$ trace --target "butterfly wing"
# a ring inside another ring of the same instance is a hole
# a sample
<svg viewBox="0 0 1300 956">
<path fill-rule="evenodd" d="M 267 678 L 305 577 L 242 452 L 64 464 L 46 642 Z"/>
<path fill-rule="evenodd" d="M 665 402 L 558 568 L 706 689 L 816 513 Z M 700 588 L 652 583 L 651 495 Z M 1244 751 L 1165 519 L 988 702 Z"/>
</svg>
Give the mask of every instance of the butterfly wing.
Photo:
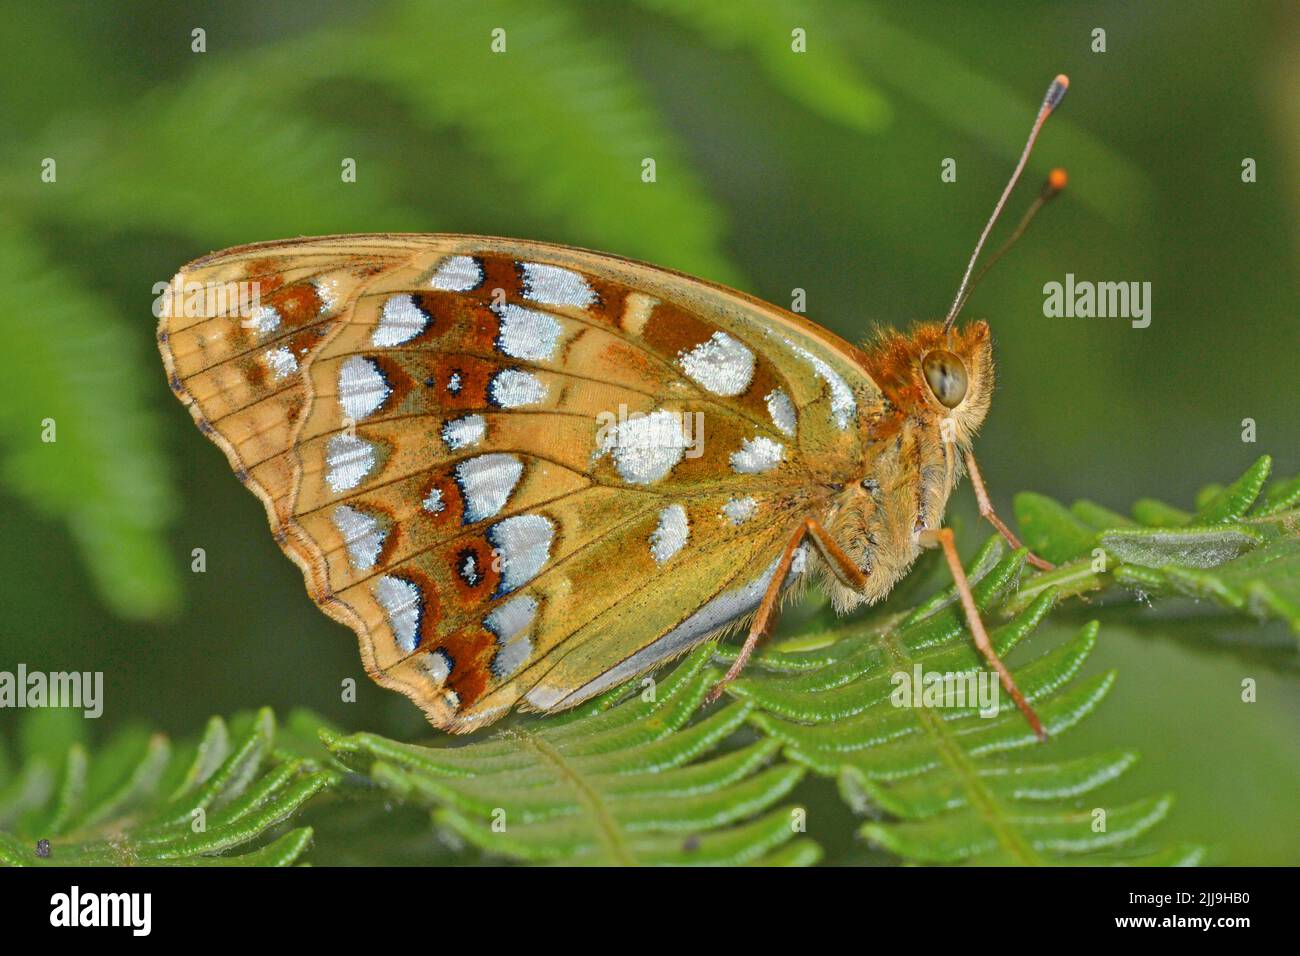
<svg viewBox="0 0 1300 956">
<path fill-rule="evenodd" d="M 862 460 L 860 418 L 880 397 L 857 365 L 852 347 L 808 322 L 739 293 L 644 264 L 566 247 L 478 236 L 341 237 L 243 247 L 197 261 L 176 278 L 179 286 L 262 281 L 271 287 L 250 317 L 164 318 L 158 337 L 174 387 L 268 509 L 278 541 L 304 570 L 314 600 L 358 633 L 367 670 L 375 679 L 414 698 L 437 726 L 467 731 L 517 705 L 545 710 L 568 707 L 676 655 L 747 614 L 758 602 L 788 537 L 834 483 L 852 479 Z"/>
</svg>

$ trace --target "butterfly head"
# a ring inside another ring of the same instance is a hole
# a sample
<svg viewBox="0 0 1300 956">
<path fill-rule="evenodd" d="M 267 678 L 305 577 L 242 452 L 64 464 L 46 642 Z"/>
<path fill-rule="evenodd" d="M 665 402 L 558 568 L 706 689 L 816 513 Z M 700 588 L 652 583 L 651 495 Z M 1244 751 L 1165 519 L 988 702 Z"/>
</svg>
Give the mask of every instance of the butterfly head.
<svg viewBox="0 0 1300 956">
<path fill-rule="evenodd" d="M 905 333 L 887 331 L 865 349 L 865 367 L 896 413 L 940 429 L 944 421 L 952 422 L 952 438 L 963 446 L 968 445 L 987 414 L 994 381 L 990 330 L 986 322 L 979 321 L 945 332 L 942 323 L 924 323 Z"/>
</svg>

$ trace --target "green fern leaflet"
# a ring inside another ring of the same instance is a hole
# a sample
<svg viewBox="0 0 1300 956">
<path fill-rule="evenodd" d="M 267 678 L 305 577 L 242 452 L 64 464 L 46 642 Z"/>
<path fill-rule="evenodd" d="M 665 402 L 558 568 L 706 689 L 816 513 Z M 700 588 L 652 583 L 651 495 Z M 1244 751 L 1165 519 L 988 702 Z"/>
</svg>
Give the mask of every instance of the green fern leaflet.
<svg viewBox="0 0 1300 956">
<path fill-rule="evenodd" d="M 772 759 L 779 747 L 773 740 L 756 740 L 721 751 L 723 743 L 733 743 L 752 707 L 744 702 L 729 704 L 704 718 L 691 721 L 714 677 L 705 670 L 709 649 L 696 650 L 664 680 L 627 699 L 628 689 L 617 690 L 563 719 L 524 721 L 481 742 L 455 747 L 422 747 L 397 743 L 372 734 L 326 737 L 337 758 L 370 776 L 390 795 L 434 809 L 434 822 L 488 853 L 519 861 L 604 865 L 665 864 L 812 864 L 821 856 L 817 846 L 797 834 L 801 808 L 779 805 L 805 773 L 801 766 Z"/>
<path fill-rule="evenodd" d="M 69 712 L 47 711 L 30 718 L 25 757 L 16 767 L 0 759 L 0 865 L 105 866 L 282 866 L 296 863 L 313 840 L 308 826 L 277 832 L 310 799 L 339 780 L 338 772 L 298 753 L 306 748 L 278 728 L 269 709 L 225 721 L 214 716 L 200 740 L 176 745 L 165 735 L 139 730 L 123 730 L 94 755 L 57 726 Z"/>
</svg>

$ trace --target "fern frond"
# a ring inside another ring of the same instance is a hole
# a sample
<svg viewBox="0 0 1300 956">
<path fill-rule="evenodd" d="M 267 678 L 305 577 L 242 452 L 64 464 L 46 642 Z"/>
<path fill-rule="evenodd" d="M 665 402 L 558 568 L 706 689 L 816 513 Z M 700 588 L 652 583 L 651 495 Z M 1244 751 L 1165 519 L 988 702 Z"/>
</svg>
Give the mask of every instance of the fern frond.
<svg viewBox="0 0 1300 956">
<path fill-rule="evenodd" d="M 1181 595 L 1210 599 L 1225 609 L 1260 619 L 1282 619 L 1300 636 L 1300 478 L 1268 483 L 1272 460 L 1264 455 L 1227 487 L 1212 486 L 1201 491 L 1194 510 L 1186 511 L 1153 499 L 1138 500 L 1129 518 L 1083 500 L 1068 508 L 1042 495 L 1018 494 L 1014 507 L 1027 545 L 1061 566 L 1035 578 L 1011 607 L 1032 599 L 1037 590 L 1053 587 L 1079 594 L 1116 585 L 1148 597 Z"/>
<path fill-rule="evenodd" d="M 107 866 L 119 865 L 160 866 L 289 865 L 298 861 L 311 842 L 312 830 L 304 826 L 276 835 L 307 801 L 339 780 L 339 771 L 318 760 L 292 755 L 283 748 L 302 746 L 278 733 L 273 715 L 266 709 L 227 721 L 212 717 L 201 740 L 176 745 L 165 735 L 134 729 L 121 731 L 93 756 L 81 742 L 69 742 L 68 724 L 58 727 L 70 711 L 36 711 L 26 718 L 24 760 L 13 768 L 0 759 L 0 865 Z M 48 840 L 48 855 L 38 853 L 38 842 Z"/>
<path fill-rule="evenodd" d="M 330 750 L 340 761 L 368 775 L 390 795 L 432 809 L 434 822 L 481 850 L 513 861 L 602 865 L 663 864 L 810 864 L 821 855 L 815 844 L 798 836 L 794 807 L 775 807 L 804 776 L 802 767 L 773 759 L 778 744 L 768 739 L 741 745 L 734 739 L 752 707 L 735 702 L 691 724 L 711 678 L 705 670 L 709 649 L 690 654 L 664 681 L 630 700 L 625 689 L 610 693 L 561 720 L 526 719 L 479 742 L 461 746 L 419 747 L 368 734 L 325 736 Z"/>
<path fill-rule="evenodd" d="M 823 648 L 794 651 L 774 649 L 757 656 L 746 676 L 728 689 L 735 698 L 755 704 L 749 721 L 767 737 L 781 742 L 785 755 L 821 775 L 835 778 L 847 803 L 856 811 L 894 819 L 866 823 L 859 832 L 876 845 L 914 862 L 1041 865 L 1067 861 L 1098 862 L 1097 851 L 1129 845 L 1166 816 L 1172 801 L 1167 795 L 1115 807 L 1095 800 L 1090 793 L 1120 776 L 1137 758 L 1127 751 L 1073 760 L 1054 759 L 1053 750 L 1037 746 L 1033 733 L 1014 705 L 1000 694 L 983 713 L 975 700 L 948 707 L 901 699 L 897 690 L 916 675 L 979 675 L 984 666 L 970 639 L 951 588 L 898 622 L 881 630 L 844 637 Z M 1092 714 L 1115 680 L 1114 672 L 1079 677 L 1096 641 L 1098 627 L 1092 622 L 1069 641 L 1013 670 L 1017 682 L 1054 738 Z M 987 616 L 1016 591 L 1025 568 L 1025 551 L 1007 552 L 1001 538 L 992 538 L 972 563 L 969 572 L 977 605 Z M 1051 611 L 1057 596 L 1048 590 L 989 636 L 1003 657 L 1027 637 Z M 1185 848 L 1178 857 L 1183 863 L 1200 859 L 1198 848 Z"/>
<path fill-rule="evenodd" d="M 88 115 L 66 139 L 61 162 L 66 169 L 94 168 L 95 176 L 63 175 L 56 188 L 24 183 L 7 185 L 6 200 L 71 223 L 88 223 L 113 233 L 132 228 L 194 238 L 203 253 L 229 244 L 299 235 L 427 229 L 428 224 L 397 197 L 394 184 L 403 181 L 397 165 L 352 133 L 327 124 L 288 98 L 274 77 L 289 66 L 278 53 L 234 58 L 198 68 L 181 82 L 156 89 L 111 123 Z M 356 182 L 343 182 L 340 165 L 345 158 L 357 160 Z"/>
<path fill-rule="evenodd" d="M 3 444 L 4 483 L 43 515 L 65 522 L 84 559 L 100 597 L 118 613 L 132 617 L 154 617 L 176 606 L 179 584 L 163 533 L 173 511 L 173 496 L 155 418 L 148 410 L 141 383 L 155 378 L 147 363 L 154 361 L 148 341 L 134 340 L 111 306 L 83 284 L 77 274 L 45 254 L 37 237 L 10 218 L 0 225 L 0 336 L 6 344 L 0 352 L 0 377 L 6 384 L 4 401 L 0 403 L 0 440 Z M 46 427 L 52 427 L 54 441 L 43 441 Z"/>
</svg>

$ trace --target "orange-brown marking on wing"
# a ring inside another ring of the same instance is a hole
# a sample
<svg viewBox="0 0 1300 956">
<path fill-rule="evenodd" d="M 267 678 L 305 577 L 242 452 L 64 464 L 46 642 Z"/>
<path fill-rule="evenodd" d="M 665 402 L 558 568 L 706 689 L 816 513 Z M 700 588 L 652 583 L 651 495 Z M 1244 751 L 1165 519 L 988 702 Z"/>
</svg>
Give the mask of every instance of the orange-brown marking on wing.
<svg viewBox="0 0 1300 956">
<path fill-rule="evenodd" d="M 263 304 L 273 306 L 280 314 L 283 322 L 287 325 L 294 327 L 319 319 L 322 314 L 323 301 L 316 287 L 310 283 L 299 283 L 289 286 L 275 289 L 268 295 L 263 295 Z"/>
<path fill-rule="evenodd" d="M 471 706 L 483 696 L 491 676 L 491 664 L 497 649 L 495 636 L 483 628 L 465 627 L 443 636 L 438 647 L 450 655 L 454 663 L 447 685 L 458 695 L 461 709 Z"/>
<path fill-rule="evenodd" d="M 282 261 L 272 257 L 267 257 L 250 262 L 246 270 L 246 277 L 250 280 L 258 280 L 262 286 L 262 291 L 269 293 L 273 291 L 283 283 L 284 279 L 281 271 L 282 267 Z"/>
</svg>

